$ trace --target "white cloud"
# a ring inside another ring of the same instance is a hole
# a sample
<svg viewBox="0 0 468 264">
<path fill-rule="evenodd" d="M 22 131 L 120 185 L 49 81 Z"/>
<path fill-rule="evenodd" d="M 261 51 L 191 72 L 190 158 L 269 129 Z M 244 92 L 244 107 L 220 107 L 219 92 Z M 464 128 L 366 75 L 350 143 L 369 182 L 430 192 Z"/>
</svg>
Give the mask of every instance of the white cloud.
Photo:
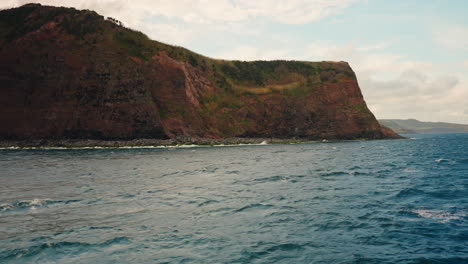
<svg viewBox="0 0 468 264">
<path fill-rule="evenodd" d="M 433 33 L 435 41 L 440 45 L 445 48 L 451 50 L 468 50 L 468 27 L 460 25 L 440 25 L 435 28 Z"/>
<path fill-rule="evenodd" d="M 383 50 L 389 47 L 394 43 L 392 42 L 382 42 L 375 44 L 371 45 L 367 45 L 356 48 L 359 50 L 357 51 L 367 52 L 381 50 Z"/>
<path fill-rule="evenodd" d="M 303 24 L 315 21 L 325 17 L 339 13 L 342 10 L 350 5 L 355 0 L 291 0 L 287 1 L 275 0 L 258 0 L 254 1 L 248 0 L 240 0 L 236 3 L 245 10 L 246 10 L 249 15 L 254 16 L 263 16 L 284 24 Z"/>
<path fill-rule="evenodd" d="M 257 36 L 262 25 L 256 24 L 252 28 L 253 20 L 273 21 L 284 24 L 302 24 L 312 22 L 338 13 L 353 3 L 361 0 L 291 0 L 287 1 L 277 0 L 169 0 L 87 0 L 1 0 L 0 8 L 14 7 L 33 2 L 45 5 L 62 6 L 93 10 L 104 16 L 113 17 L 123 22 L 126 26 L 143 32 L 152 38 L 171 44 L 186 45 L 192 40 L 207 32 L 215 35 L 219 32 L 229 32 L 245 34 L 254 31 Z"/>
<path fill-rule="evenodd" d="M 407 95 L 391 95 L 387 97 L 374 97 L 370 95 L 369 98 L 375 98 L 374 102 L 376 106 L 380 107 L 378 111 L 378 116 L 385 118 L 408 118 L 413 117 L 425 121 L 442 121 L 458 123 L 467 123 L 468 119 L 464 112 L 466 105 L 463 98 L 467 98 L 468 94 L 468 82 L 459 80 L 457 86 L 449 86 L 445 92 L 445 86 L 435 84 L 435 82 L 428 84 L 439 90 L 426 91 L 423 87 L 424 83 L 414 86 L 401 86 L 407 88 Z M 377 84 L 373 86 L 378 89 L 381 87 Z M 418 89 L 413 92 L 412 88 Z"/>
<path fill-rule="evenodd" d="M 468 123 L 468 119 L 464 113 L 465 105 L 465 98 L 468 98 L 468 81 L 464 80 L 462 76 L 458 76 L 454 74 L 448 74 L 435 70 L 426 70 L 422 68 L 414 67 L 412 69 L 402 72 L 397 77 L 387 80 L 380 79 L 374 75 L 370 75 L 365 78 L 359 78 L 359 73 L 357 74 L 362 89 L 370 108 L 378 118 L 415 118 L 426 121 L 443 121 L 464 123 Z M 418 65 L 417 63 L 401 62 L 400 67 L 403 68 L 407 65 L 413 64 Z M 388 68 L 387 70 L 399 72 L 397 68 Z M 394 65 L 398 68 L 398 63 Z"/>
<path fill-rule="evenodd" d="M 163 16 L 170 18 L 175 18 L 192 23 L 225 22 L 244 21 L 250 18 L 261 16 L 285 24 L 302 24 L 311 22 L 338 13 L 357 0 L 291 0 L 287 1 L 277 0 L 259 0 L 255 1 L 247 0 L 176 0 L 135 0 L 131 1 L 125 0 L 101 0 L 97 1 L 79 0 L 70 0 L 66 1 L 56 0 L 7 0 L 0 3 L 0 7 L 14 7 L 31 2 L 38 2 L 44 4 L 92 9 L 104 14 L 110 13 L 114 14 L 118 13 L 127 18 L 134 16 L 129 20 L 135 20 L 135 17 L 141 17 L 142 14 L 146 16 L 150 15 Z M 123 20 L 121 16 L 119 20 Z"/>
<path fill-rule="evenodd" d="M 216 56 L 218 58 L 232 60 L 243 60 L 247 61 L 252 60 L 267 60 L 284 59 L 288 57 L 289 50 L 282 49 L 274 49 L 266 47 L 257 47 L 244 45 L 235 48 L 226 52 L 222 52 Z"/>
<path fill-rule="evenodd" d="M 175 44 L 179 45 L 181 43 L 185 43 L 193 38 L 202 31 L 202 29 L 193 27 L 185 27 L 179 24 L 169 24 L 165 23 L 151 24 L 142 24 L 140 27 L 142 32 L 148 35 L 150 38 L 170 44 Z"/>
</svg>

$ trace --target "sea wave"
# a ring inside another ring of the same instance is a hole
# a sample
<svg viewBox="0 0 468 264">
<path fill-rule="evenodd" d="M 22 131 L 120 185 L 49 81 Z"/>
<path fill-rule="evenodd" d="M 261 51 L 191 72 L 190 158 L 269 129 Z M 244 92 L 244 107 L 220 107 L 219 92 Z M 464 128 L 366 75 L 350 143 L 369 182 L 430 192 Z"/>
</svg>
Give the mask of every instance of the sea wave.
<svg viewBox="0 0 468 264">
<path fill-rule="evenodd" d="M 234 211 L 236 212 L 240 212 L 254 210 L 258 210 L 271 208 L 274 206 L 270 204 L 253 203 L 253 204 L 248 205 L 243 207 L 236 210 Z"/>
<path fill-rule="evenodd" d="M 327 177 L 338 176 L 342 176 L 349 175 L 348 171 L 327 171 L 325 172 L 319 173 L 319 176 L 322 177 Z"/>
<path fill-rule="evenodd" d="M 438 262 L 468 263 L 464 249 L 468 238 L 466 196 L 467 149 L 468 139 L 467 135 L 418 136 L 421 140 L 342 142 L 328 144 L 270 145 L 263 147 L 231 147 L 191 146 L 181 149 L 165 147 L 161 150 L 74 150 L 0 151 L 0 160 L 2 171 L 0 190 L 0 263 L 188 263 L 409 263 Z M 438 164 L 436 159 L 449 159 L 448 164 Z M 453 259 L 433 259 L 441 254 Z"/>
<path fill-rule="evenodd" d="M 443 164 L 448 163 L 452 160 L 449 159 L 441 158 L 437 159 L 434 161 L 437 163 Z"/>
<path fill-rule="evenodd" d="M 228 144 L 219 144 L 207 145 L 191 144 L 169 145 L 161 145 L 155 146 L 151 145 L 143 146 L 96 146 L 74 147 L 45 147 L 41 146 L 37 147 L 22 147 L 14 146 L 4 147 L 0 147 L 0 150 L 91 150 L 95 149 L 99 150 L 106 149 L 173 149 L 196 148 L 219 147 L 225 147 L 248 146 L 260 146 L 271 145 L 267 141 L 263 141 L 260 143 L 250 143 Z"/>
<path fill-rule="evenodd" d="M 107 247 L 111 246 L 115 244 L 127 244 L 130 242 L 130 238 L 126 237 L 117 237 L 112 239 L 107 240 L 101 243 L 93 243 L 79 242 L 65 241 L 44 243 L 27 248 L 19 248 L 11 250 L 0 252 L 0 261 L 2 260 L 6 261 L 10 259 L 19 259 L 33 257 L 38 255 L 45 251 L 54 251 L 57 253 L 62 253 L 67 254 L 73 251 L 76 253 L 82 252 L 92 248 L 100 248 Z"/>
<path fill-rule="evenodd" d="M 10 203 L 6 203 L 0 204 L 0 212 L 5 212 L 14 210 L 25 209 L 35 209 L 43 207 L 46 207 L 53 204 L 60 204 L 58 203 L 67 204 L 81 201 L 79 200 L 61 200 L 41 199 L 33 199 L 29 200 L 25 200 L 15 201 Z"/>
<path fill-rule="evenodd" d="M 254 181 L 262 183 L 267 182 L 285 181 L 287 181 L 289 178 L 287 176 L 283 176 L 277 175 L 276 176 L 272 176 L 263 178 L 258 178 L 254 179 Z"/>
<path fill-rule="evenodd" d="M 437 221 L 443 223 L 447 223 L 453 220 L 464 220 L 462 219 L 468 215 L 465 213 L 460 212 L 456 213 L 452 213 L 440 210 L 422 209 L 418 209 L 413 211 L 413 213 L 417 214 L 419 217 L 432 219 L 439 220 Z"/>
<path fill-rule="evenodd" d="M 110 147 L 102 146 L 97 146 L 75 147 L 23 147 L 11 146 L 9 147 L 0 147 L 0 150 L 86 150 L 99 149 L 97 150 L 106 149 L 161 149 L 173 147 L 181 147 L 179 146 L 108 146 Z M 184 145 L 182 146 L 186 146 L 188 145 Z"/>
<path fill-rule="evenodd" d="M 397 193 L 394 197 L 399 198 L 415 197 L 424 196 L 425 194 L 425 192 L 419 189 L 415 188 L 405 188 Z"/>
</svg>

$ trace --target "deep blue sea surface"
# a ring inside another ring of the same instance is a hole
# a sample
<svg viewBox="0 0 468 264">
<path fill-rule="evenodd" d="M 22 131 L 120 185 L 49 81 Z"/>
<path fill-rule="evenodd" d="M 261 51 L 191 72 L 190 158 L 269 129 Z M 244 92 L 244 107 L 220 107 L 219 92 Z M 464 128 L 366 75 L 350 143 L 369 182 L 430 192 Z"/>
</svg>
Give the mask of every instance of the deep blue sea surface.
<svg viewBox="0 0 468 264">
<path fill-rule="evenodd" d="M 468 134 L 435 134 L 431 135 L 411 135 L 411 140 L 365 141 L 250 146 L 147 149 L 67 150 L 0 150 L 0 263 L 380 263 L 468 263 Z"/>
</svg>

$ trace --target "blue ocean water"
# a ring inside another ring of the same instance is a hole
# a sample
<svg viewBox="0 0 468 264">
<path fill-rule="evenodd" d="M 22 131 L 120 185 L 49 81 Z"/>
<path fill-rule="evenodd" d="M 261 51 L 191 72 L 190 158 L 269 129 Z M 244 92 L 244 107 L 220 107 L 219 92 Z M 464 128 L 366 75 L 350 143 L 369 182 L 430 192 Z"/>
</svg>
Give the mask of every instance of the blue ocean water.
<svg viewBox="0 0 468 264">
<path fill-rule="evenodd" d="M 468 134 L 434 134 L 430 135 L 411 135 L 411 140 L 363 141 L 251 146 L 150 149 L 62 150 L 0 150 L 0 263 L 468 263 Z"/>
</svg>

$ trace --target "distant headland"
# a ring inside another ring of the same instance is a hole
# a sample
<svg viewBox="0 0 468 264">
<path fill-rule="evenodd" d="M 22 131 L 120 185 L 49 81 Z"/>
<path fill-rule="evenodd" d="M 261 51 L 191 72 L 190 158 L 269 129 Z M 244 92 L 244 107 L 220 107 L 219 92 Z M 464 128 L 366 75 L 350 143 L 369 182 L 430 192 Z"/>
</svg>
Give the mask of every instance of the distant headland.
<svg viewBox="0 0 468 264">
<path fill-rule="evenodd" d="M 252 139 L 276 138 L 283 140 L 362 139 L 378 139 L 401 138 L 395 132 L 380 125 L 365 103 L 354 72 L 346 62 L 266 61 L 231 61 L 208 58 L 186 49 L 151 40 L 144 34 L 124 27 L 118 20 L 101 16 L 93 11 L 30 4 L 17 8 L 0 11 L 0 103 L 2 107 L 0 114 L 0 139 L 16 141 L 67 140 L 135 140 L 142 139 L 165 140 L 185 139 L 189 142 L 206 139 L 220 140 L 234 138 L 240 142 Z"/>
<path fill-rule="evenodd" d="M 440 122 L 425 122 L 419 121 L 415 119 L 409 119 L 405 120 L 401 119 L 381 119 L 379 121 L 381 125 L 388 127 L 394 131 L 398 133 L 406 134 L 413 133 L 468 133 L 468 125 L 450 123 Z"/>
</svg>

